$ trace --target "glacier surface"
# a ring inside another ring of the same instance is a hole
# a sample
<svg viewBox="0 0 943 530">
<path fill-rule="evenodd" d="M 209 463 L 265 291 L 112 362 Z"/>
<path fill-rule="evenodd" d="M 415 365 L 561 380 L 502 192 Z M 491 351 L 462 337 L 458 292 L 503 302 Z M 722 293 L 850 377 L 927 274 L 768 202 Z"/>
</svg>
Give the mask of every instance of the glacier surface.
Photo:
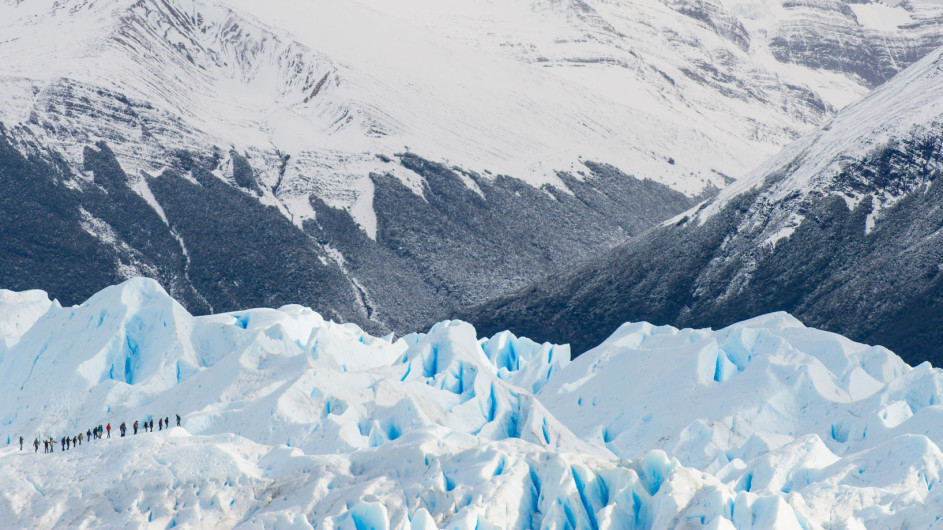
<svg viewBox="0 0 943 530">
<path fill-rule="evenodd" d="M 39 291 L 0 291 L 0 425 L 7 441 L 0 451 L 0 511 L 13 526 L 44 528 L 83 526 L 345 528 L 885 528 L 934 526 L 943 510 L 939 484 L 943 462 L 943 372 L 926 364 L 911 368 L 890 351 L 806 327 L 786 313 L 767 314 L 714 332 L 628 322 L 598 347 L 571 361 L 568 346 L 538 344 L 507 332 L 481 339 L 467 322 L 447 321 L 403 338 L 369 336 L 354 325 L 329 322 L 310 309 L 296 306 L 193 317 L 151 280 L 139 278 L 105 289 L 80 306 L 62 307 Z M 114 436 L 50 454 L 32 452 L 34 437 L 59 439 L 110 422 Z M 182 415 L 182 426 L 119 437 L 118 423 Z"/>
</svg>

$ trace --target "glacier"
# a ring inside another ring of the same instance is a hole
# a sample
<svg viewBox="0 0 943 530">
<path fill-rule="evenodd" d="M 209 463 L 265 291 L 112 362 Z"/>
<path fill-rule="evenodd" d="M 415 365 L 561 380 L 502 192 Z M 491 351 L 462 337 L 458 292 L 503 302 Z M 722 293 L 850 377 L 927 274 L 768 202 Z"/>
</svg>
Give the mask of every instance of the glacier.
<svg viewBox="0 0 943 530">
<path fill-rule="evenodd" d="M 40 528 L 104 526 L 429 529 L 434 528 L 886 528 L 935 526 L 943 507 L 939 484 L 943 462 L 943 372 L 926 363 L 911 368 L 887 348 L 858 344 L 836 334 L 808 328 L 786 313 L 773 313 L 717 330 L 626 323 L 597 347 L 571 361 L 567 345 L 539 344 L 508 332 L 481 338 L 469 323 L 444 320 L 423 333 L 375 338 L 353 325 L 328 321 L 309 308 L 293 305 L 194 317 L 151 279 L 137 278 L 105 289 L 78 306 L 64 307 L 41 291 L 0 292 L 0 423 L 6 444 L 0 446 L 0 511 L 11 526 Z M 93 425 L 176 415 L 183 416 L 182 427 L 100 440 L 49 455 L 32 452 L 32 439 L 76 434 Z"/>
</svg>

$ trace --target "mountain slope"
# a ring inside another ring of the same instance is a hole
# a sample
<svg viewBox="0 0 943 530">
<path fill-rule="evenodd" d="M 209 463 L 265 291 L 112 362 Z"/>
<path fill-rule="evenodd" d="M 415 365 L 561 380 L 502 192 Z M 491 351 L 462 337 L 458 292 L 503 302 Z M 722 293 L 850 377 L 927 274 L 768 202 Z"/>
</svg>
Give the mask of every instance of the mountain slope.
<svg viewBox="0 0 943 530">
<path fill-rule="evenodd" d="M 649 4 L 483 2 L 282 2 L 128 0 L 56 2 L 1 2 L 0 94 L 3 152 L 6 248 L 16 251 L 2 271 L 6 288 L 44 288 L 65 303 L 77 303 L 109 283 L 140 274 L 155 277 L 194 312 L 224 311 L 252 305 L 303 302 L 340 319 L 357 321 L 373 330 L 406 330 L 584 261 L 711 195 L 749 167 L 938 44 L 941 7 L 931 1 L 902 4 L 658 2 Z M 818 45 L 851 62 L 813 65 L 804 52 Z M 44 222 L 18 221 L 18 203 Z M 837 32 L 850 38 L 835 44 L 828 36 Z M 880 26 L 870 14 L 888 14 Z"/>
<path fill-rule="evenodd" d="M 294 306 L 193 317 L 152 280 L 135 279 L 99 292 L 80 306 L 61 307 L 40 291 L 0 292 L 0 397 L 7 444 L 0 449 L 0 507 L 12 526 L 136 526 L 340 528 L 657 528 L 690 526 L 716 528 L 885 528 L 936 525 L 943 499 L 938 483 L 943 473 L 940 427 L 943 372 L 926 364 L 912 368 L 891 352 L 806 327 L 787 314 L 771 314 L 716 331 L 626 324 L 595 349 L 570 362 L 568 347 L 536 343 L 505 332 L 481 340 L 467 322 L 441 322 L 424 334 L 377 338 L 352 325 L 328 322 L 310 309 Z M 111 423 L 112 435 L 63 450 L 62 437 Z M 174 416 L 179 412 L 182 425 L 134 434 L 133 422 Z M 55 438 L 53 454 L 18 449 L 19 436 Z M 117 431 L 122 421 L 130 428 L 123 438 Z"/>
<path fill-rule="evenodd" d="M 935 315 L 940 293 L 939 265 L 942 261 L 939 173 L 943 167 L 943 146 L 940 139 L 943 110 L 938 88 L 943 80 L 943 50 L 937 50 L 861 101 L 847 108 L 821 130 L 800 140 L 704 205 L 628 244 L 583 269 L 474 311 L 467 317 L 485 330 L 508 327 L 532 336 L 566 342 L 573 336 L 577 352 L 585 349 L 624 320 L 646 319 L 679 325 L 720 325 L 774 310 L 788 310 L 807 323 L 894 348 L 907 362 L 941 359 Z M 589 334 L 581 325 L 588 320 L 596 323 Z"/>
</svg>

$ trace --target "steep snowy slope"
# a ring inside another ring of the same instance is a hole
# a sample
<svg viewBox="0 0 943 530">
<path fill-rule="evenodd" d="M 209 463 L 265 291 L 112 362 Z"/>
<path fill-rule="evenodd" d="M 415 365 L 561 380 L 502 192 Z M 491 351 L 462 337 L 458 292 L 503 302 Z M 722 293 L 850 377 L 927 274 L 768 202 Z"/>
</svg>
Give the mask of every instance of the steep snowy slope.
<svg viewBox="0 0 943 530">
<path fill-rule="evenodd" d="M 148 525 L 200 527 L 357 528 L 856 528 L 927 527 L 935 522 L 943 503 L 938 484 L 943 464 L 940 450 L 943 373 L 925 364 L 912 369 L 885 348 L 860 345 L 833 334 L 806 328 L 787 314 L 772 314 L 717 331 L 626 324 L 596 349 L 571 362 L 567 346 L 540 345 L 506 332 L 481 340 L 466 322 L 441 322 L 425 334 L 376 338 L 349 324 L 335 324 L 298 305 L 193 318 L 152 280 L 136 279 L 100 292 L 79 307 L 61 307 L 36 292 L 0 292 L 7 310 L 0 314 L 0 395 L 5 416 L 0 419 L 7 443 L 0 451 L 0 507 L 10 525 L 35 527 Z M 182 426 L 119 437 L 118 423 L 181 414 Z M 62 451 L 60 438 L 110 421 L 113 435 Z M 17 448 L 19 436 L 55 438 L 52 455 Z"/>
<path fill-rule="evenodd" d="M 408 329 L 596 255 L 691 205 L 694 195 L 709 194 L 940 43 L 941 6 L 937 3 L 749 2 L 425 2 L 181 0 L 7 1 L 0 2 L 0 112 L 4 195 L 16 196 L 4 206 L 2 219 L 15 218 L 22 203 L 47 221 L 31 228 L 44 243 L 25 237 L 5 242 L 27 256 L 1 270 L 9 288 L 41 287 L 69 302 L 79 302 L 104 286 L 140 273 L 157 278 L 192 311 L 205 312 L 300 301 L 378 329 Z M 270 282 L 254 283 L 248 269 L 262 269 L 300 295 L 272 294 Z M 153 244 L 133 234 L 138 217 L 157 238 Z M 267 234 L 240 235 L 240 226 L 268 225 Z M 69 262 L 74 270 L 50 273 L 45 263 Z M 315 297 L 316 284 L 330 283 L 336 292 Z M 25 219 L 2 228 L 13 234 L 30 223 Z M 813 60 L 820 54 L 843 59 L 822 65 Z M 274 264 L 258 258 L 274 254 L 291 257 Z M 72 247 L 94 247 L 87 257 Z M 314 269 L 305 279 L 290 272 Z M 112 180 L 98 176 L 104 163 Z M 206 207 L 188 206 L 194 196 Z"/>
<path fill-rule="evenodd" d="M 775 310 L 788 310 L 807 323 L 896 349 L 909 363 L 941 359 L 939 316 L 943 254 L 939 231 L 943 218 L 940 210 L 943 112 L 943 48 L 931 54 L 831 120 L 824 128 L 797 141 L 711 201 L 563 279 L 558 278 L 467 316 L 484 330 L 510 328 L 544 340 L 573 341 L 577 351 L 586 350 L 625 320 L 644 319 L 682 325 L 720 325 Z M 590 331 L 584 327 L 587 319 L 595 323 Z"/>
</svg>

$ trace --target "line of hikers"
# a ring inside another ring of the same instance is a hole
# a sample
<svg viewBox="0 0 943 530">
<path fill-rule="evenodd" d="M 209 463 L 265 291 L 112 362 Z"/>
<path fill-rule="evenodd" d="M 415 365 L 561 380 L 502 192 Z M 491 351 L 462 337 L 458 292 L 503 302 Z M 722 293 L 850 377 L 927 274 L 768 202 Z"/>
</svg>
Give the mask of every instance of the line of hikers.
<svg viewBox="0 0 943 530">
<path fill-rule="evenodd" d="M 111 437 L 112 426 L 108 422 L 104 427 L 100 425 L 89 429 L 84 433 L 72 436 L 63 436 L 59 441 L 62 451 L 81 445 L 83 441 L 89 442 L 93 440 L 100 439 L 104 436 Z M 57 442 L 52 436 L 41 441 L 38 436 L 33 441 L 34 452 L 37 452 L 41 442 L 44 448 L 44 453 L 52 453 Z M 132 425 L 133 433 L 138 435 L 139 429 L 143 432 L 153 432 L 154 426 L 153 418 L 140 422 L 136 420 Z M 158 430 L 169 429 L 170 425 L 169 417 L 158 419 Z M 125 436 L 128 429 L 125 422 L 121 422 L 118 428 L 121 437 Z M 20 451 L 23 450 L 24 437 L 20 435 L 19 440 Z M 176 413 L 176 427 L 181 425 L 181 416 Z"/>
</svg>

